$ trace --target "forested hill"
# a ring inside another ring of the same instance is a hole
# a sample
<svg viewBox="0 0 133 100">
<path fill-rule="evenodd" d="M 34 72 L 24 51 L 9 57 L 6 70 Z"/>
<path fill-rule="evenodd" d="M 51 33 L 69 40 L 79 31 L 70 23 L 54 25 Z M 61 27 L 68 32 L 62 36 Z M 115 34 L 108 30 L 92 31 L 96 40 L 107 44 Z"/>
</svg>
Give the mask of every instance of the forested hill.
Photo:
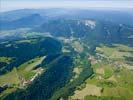
<svg viewBox="0 0 133 100">
<path fill-rule="evenodd" d="M 3 74 L 13 69 L 13 67 L 19 67 L 19 65 L 25 62 L 38 56 L 43 56 L 48 55 L 57 54 L 61 53 L 61 49 L 62 47 L 61 43 L 57 40 L 49 37 L 43 38 L 39 37 L 41 38 L 36 38 L 17 40 L 18 41 L 13 40 L 9 41 L 6 43 L 0 45 L 0 56 L 5 57 L 3 56 L 8 57 L 12 59 L 10 63 L 4 63 L 3 61 L 3 66 L 1 66 L 0 70 L 0 74 Z"/>
</svg>

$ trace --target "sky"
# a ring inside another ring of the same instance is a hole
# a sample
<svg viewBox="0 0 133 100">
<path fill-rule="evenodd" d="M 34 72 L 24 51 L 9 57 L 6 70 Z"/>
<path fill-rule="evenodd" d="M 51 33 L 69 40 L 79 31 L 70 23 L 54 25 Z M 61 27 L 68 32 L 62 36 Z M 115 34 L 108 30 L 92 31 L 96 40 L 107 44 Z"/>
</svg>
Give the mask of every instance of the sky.
<svg viewBox="0 0 133 100">
<path fill-rule="evenodd" d="M 44 8 L 81 8 L 85 9 L 92 8 L 133 8 L 133 0 L 0 0 L 0 9 L 1 13 L 3 11 L 7 11 L 19 9 L 26 9 L 26 8 L 30 9 L 35 8 L 33 9 Z"/>
</svg>

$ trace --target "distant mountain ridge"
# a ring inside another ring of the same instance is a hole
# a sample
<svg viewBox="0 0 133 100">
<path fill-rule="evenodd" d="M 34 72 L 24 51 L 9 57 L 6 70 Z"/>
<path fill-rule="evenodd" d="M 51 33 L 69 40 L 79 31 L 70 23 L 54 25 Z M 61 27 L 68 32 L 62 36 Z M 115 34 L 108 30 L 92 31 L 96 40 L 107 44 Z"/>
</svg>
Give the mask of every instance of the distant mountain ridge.
<svg viewBox="0 0 133 100">
<path fill-rule="evenodd" d="M 23 17 L 29 16 L 33 14 L 38 14 L 46 18 L 53 19 L 63 18 L 68 19 L 78 19 L 89 18 L 107 21 L 108 19 L 108 21 L 120 23 L 125 24 L 133 25 L 133 20 L 132 22 L 133 14 L 132 10 L 128 9 L 128 11 L 121 9 L 123 10 L 110 10 L 98 9 L 100 10 L 96 9 L 73 9 L 53 8 L 49 9 L 51 8 L 47 9 L 23 9 L 11 11 L 5 12 L 0 13 L 0 20 L 7 21 L 11 20 L 15 20 L 19 19 Z M 126 20 L 127 19 L 129 20 Z"/>
<path fill-rule="evenodd" d="M 41 25 L 43 23 L 44 19 L 38 14 L 32 14 L 32 15 L 21 18 L 16 20 L 10 21 L 0 21 L 1 25 L 0 24 L 0 29 L 3 30 L 15 29 L 20 28 L 30 27 L 34 27 L 38 25 Z"/>
</svg>

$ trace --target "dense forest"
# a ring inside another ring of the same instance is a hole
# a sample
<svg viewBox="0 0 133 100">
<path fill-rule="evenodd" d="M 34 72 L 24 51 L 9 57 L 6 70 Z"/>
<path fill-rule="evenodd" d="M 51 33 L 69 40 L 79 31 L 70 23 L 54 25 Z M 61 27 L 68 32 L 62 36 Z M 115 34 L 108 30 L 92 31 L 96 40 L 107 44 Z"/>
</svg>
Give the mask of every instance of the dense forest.
<svg viewBox="0 0 133 100">
<path fill-rule="evenodd" d="M 8 43 L 1 44 L 0 47 L 0 56 L 4 56 L 12 58 L 12 59 L 11 63 L 7 64 L 6 65 L 3 61 L 2 65 L 0 69 L 0 74 L 3 74 L 13 69 L 13 67 L 17 67 L 21 64 L 29 60 L 30 59 L 31 59 L 38 56 L 48 55 L 61 53 L 61 47 L 62 47 L 60 42 L 54 39 L 50 38 L 46 38 L 48 37 L 44 38 L 32 38 L 27 40 L 27 41 L 31 41 L 31 43 L 23 42 L 23 38 L 22 40 L 16 41 L 8 41 Z M 33 44 L 32 42 L 33 39 Z M 20 41 L 20 43 L 18 42 Z"/>
</svg>

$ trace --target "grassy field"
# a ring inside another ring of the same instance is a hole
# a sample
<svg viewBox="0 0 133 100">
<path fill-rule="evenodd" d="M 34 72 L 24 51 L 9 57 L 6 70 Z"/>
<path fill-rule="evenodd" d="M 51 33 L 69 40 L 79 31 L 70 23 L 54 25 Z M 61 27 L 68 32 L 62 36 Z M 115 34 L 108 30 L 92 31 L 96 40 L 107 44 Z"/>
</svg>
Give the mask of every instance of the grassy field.
<svg viewBox="0 0 133 100">
<path fill-rule="evenodd" d="M 103 88 L 102 92 L 101 90 L 101 95 L 100 97 L 96 95 L 93 97 L 90 96 L 92 95 L 88 95 L 86 98 L 85 96 L 85 100 L 90 100 L 90 98 L 92 98 L 96 100 L 118 100 L 116 99 L 121 100 L 132 100 L 133 96 L 133 89 L 132 84 L 133 86 L 133 79 L 132 81 L 133 74 L 132 70 L 131 70 L 124 68 L 120 68 L 120 69 L 118 68 L 110 67 L 110 65 L 106 65 L 105 67 L 103 63 L 102 67 L 100 62 L 99 67 L 98 68 L 98 64 L 97 64 L 93 66 L 95 72 L 94 76 L 90 79 L 86 80 L 86 84 L 90 84 Z M 97 69 L 100 69 L 101 67 L 103 72 L 104 71 L 105 72 L 101 74 L 97 73 Z"/>
<path fill-rule="evenodd" d="M 5 97 L 9 94 L 17 90 L 17 88 L 9 88 L 7 89 L 0 94 L 0 99 L 3 100 L 4 100 Z"/>
<path fill-rule="evenodd" d="M 74 49 L 76 51 L 80 53 L 83 52 L 84 49 L 80 42 L 76 41 L 75 40 L 72 44 L 72 46 Z"/>
<path fill-rule="evenodd" d="M 42 60 L 46 57 L 38 57 L 36 58 L 31 60 L 21 65 L 17 68 L 15 68 L 10 72 L 9 72 L 6 74 L 0 76 L 0 86 L 3 86 L 5 84 L 13 84 L 11 85 L 16 84 L 16 85 L 20 84 L 20 79 L 19 78 L 20 76 L 24 78 L 26 80 L 30 79 L 31 77 L 35 75 L 35 71 L 34 73 L 33 68 L 35 67 L 42 62 Z"/>
<path fill-rule="evenodd" d="M 36 58 L 31 60 L 23 64 L 18 67 L 18 71 L 19 75 L 25 79 L 25 80 L 29 80 L 31 77 L 35 75 L 35 71 L 33 71 L 33 68 L 40 64 L 43 60 L 45 57 L 38 57 Z"/>
<path fill-rule="evenodd" d="M 85 81 L 86 86 L 83 89 L 79 90 L 75 90 L 75 92 L 73 96 L 71 96 L 72 98 L 72 100 L 78 100 L 76 99 L 83 100 L 132 100 L 133 96 L 133 79 L 132 81 L 133 75 L 133 70 L 127 68 L 124 64 L 120 67 L 118 67 L 117 63 L 115 66 L 115 63 L 122 60 L 123 63 L 128 62 L 124 57 L 126 56 L 131 57 L 132 57 L 131 51 L 133 51 L 133 48 L 127 46 L 114 44 L 114 47 L 108 47 L 106 46 L 98 47 L 96 51 L 107 57 L 108 58 L 102 59 L 98 59 L 99 61 L 95 64 L 92 65 L 93 71 L 94 69 L 94 74 L 89 78 Z M 112 62 L 110 62 L 109 61 L 104 59 L 107 59 L 110 58 L 110 61 L 112 60 Z M 115 57 L 116 56 L 118 57 Z M 92 87 L 94 88 L 91 88 Z"/>
<path fill-rule="evenodd" d="M 15 67 L 12 71 L 4 75 L 0 76 L 0 86 L 2 86 L 6 84 L 12 84 L 13 86 L 13 84 L 17 85 L 21 83 L 20 82 L 17 72 L 17 69 Z"/>
<path fill-rule="evenodd" d="M 26 80 L 30 80 L 36 73 L 35 69 L 34 71 L 33 69 L 43 61 L 45 57 L 38 57 L 36 58 L 31 60 L 21 65 L 17 68 L 14 68 L 12 71 L 0 76 L 0 86 L 8 85 L 11 87 L 9 88 L 8 88 L 0 94 L 0 97 L 3 97 L 10 93 L 14 91 L 21 86 L 22 82 L 22 79 Z"/>
<path fill-rule="evenodd" d="M 12 58 L 8 57 L 0 57 L 0 62 L 2 62 L 7 63 L 7 64 L 11 62 Z"/>
<path fill-rule="evenodd" d="M 101 97 L 93 96 L 87 96 L 83 99 L 86 100 L 125 100 L 121 97 L 117 97 L 107 96 L 99 96 Z"/>
<path fill-rule="evenodd" d="M 125 71 L 121 70 L 120 72 L 121 74 L 114 72 L 113 75 L 108 78 L 104 78 L 104 76 L 95 73 L 95 75 L 90 79 L 86 80 L 86 87 L 81 90 L 78 90 L 74 92 L 76 93 L 72 96 L 73 100 L 79 99 L 80 100 L 84 100 L 82 99 L 87 100 L 132 100 L 133 96 L 133 88 L 132 86 L 133 82 L 131 77 L 133 77 L 133 73 L 129 70 L 128 69 L 129 74 L 126 79 L 126 76 L 125 78 L 127 71 Z M 120 75 L 119 79 L 118 77 L 117 79 L 117 75 Z M 113 76 L 114 79 L 109 79 Z M 106 70 L 108 69 L 103 69 Z M 113 71 L 115 71 L 114 69 Z"/>
<path fill-rule="evenodd" d="M 32 39 L 28 40 L 30 39 L 27 39 L 23 40 L 19 40 L 14 43 L 20 44 L 23 43 L 32 43 L 32 44 L 36 43 L 37 40 L 36 39 Z"/>
<path fill-rule="evenodd" d="M 112 59 L 116 59 L 114 60 L 119 59 L 117 60 L 121 59 L 125 59 L 125 57 L 133 57 L 133 54 L 131 52 L 133 51 L 133 47 L 129 47 L 125 45 L 117 44 L 115 44 L 111 47 L 103 45 L 101 45 L 101 46 L 96 48 L 96 50 L 97 52 L 102 54 L 106 56 L 107 57 L 111 58 Z"/>
<path fill-rule="evenodd" d="M 81 90 L 76 90 L 73 96 L 72 95 L 72 99 L 77 100 L 77 99 L 80 100 L 85 99 L 83 98 L 87 95 L 96 96 L 101 96 L 101 92 L 102 88 L 100 87 L 95 86 L 97 85 L 87 84 L 85 88 L 84 89 L 83 88 L 81 92 Z"/>
</svg>

